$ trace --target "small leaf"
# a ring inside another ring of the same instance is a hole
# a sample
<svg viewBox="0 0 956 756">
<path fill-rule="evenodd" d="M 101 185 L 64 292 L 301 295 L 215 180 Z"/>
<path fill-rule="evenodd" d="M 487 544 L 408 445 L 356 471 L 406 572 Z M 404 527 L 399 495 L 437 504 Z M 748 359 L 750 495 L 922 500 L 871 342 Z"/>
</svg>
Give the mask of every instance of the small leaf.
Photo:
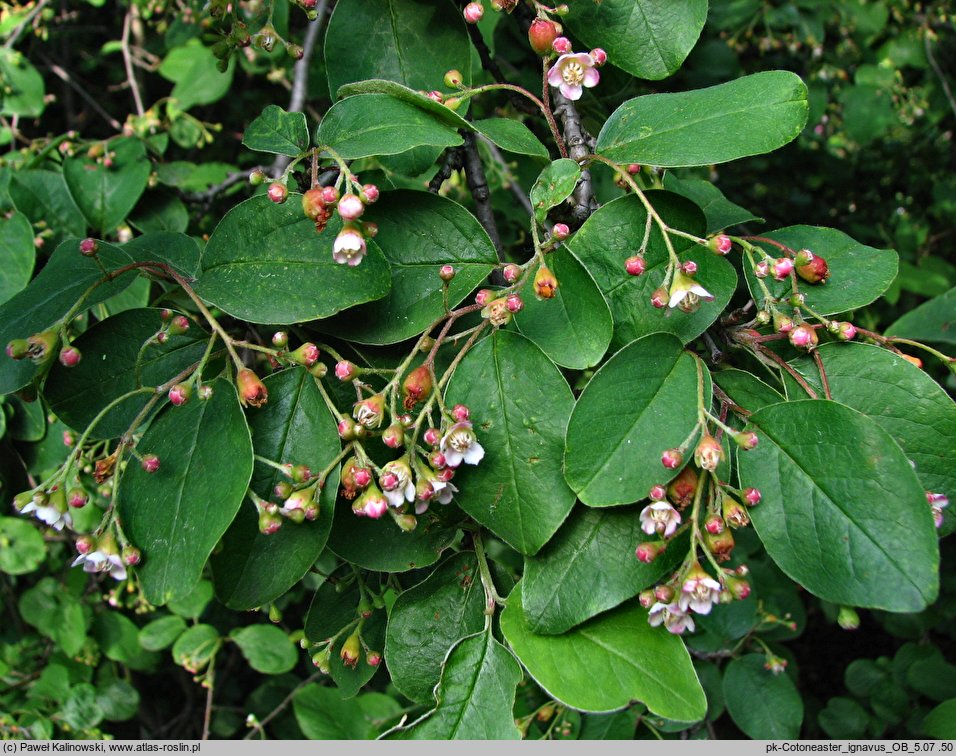
<svg viewBox="0 0 956 756">
<path fill-rule="evenodd" d="M 0 78 L 3 82 L 4 86 L 0 101 L 0 116 L 17 116 L 25 118 L 39 118 L 45 109 L 45 85 L 42 77 L 25 55 L 4 45 L 0 52 Z M 14 36 L 8 36 L 9 41 L 14 41 Z"/>
<path fill-rule="evenodd" d="M 872 420 L 834 401 L 810 400 L 770 405 L 752 414 L 748 428 L 759 433 L 760 443 L 755 449 L 737 454 L 740 478 L 746 485 L 759 487 L 764 498 L 750 513 L 754 525 L 770 556 L 785 573 L 815 595 L 834 603 L 904 612 L 918 612 L 935 599 L 939 584 L 939 554 L 937 537 L 923 489 L 905 456 L 891 437 Z"/>
<path fill-rule="evenodd" d="M 472 408 L 474 429 L 486 454 L 478 465 L 460 467 L 455 481 L 461 490 L 454 499 L 463 510 L 522 553 L 534 554 L 547 542 L 568 515 L 574 502 L 574 496 L 564 479 L 561 469 L 565 430 L 574 402 L 570 389 L 561 373 L 533 343 L 521 335 L 506 331 L 498 331 L 474 347 L 464 358 L 450 381 L 446 395 L 446 404 L 462 403 Z"/>
<path fill-rule="evenodd" d="M 599 616 L 561 636 L 541 636 L 530 631 L 522 606 L 522 588 L 520 583 L 508 597 L 508 604 L 501 617 L 501 631 L 526 669 L 549 695 L 571 707 L 582 711 L 607 712 L 627 706 L 634 700 L 642 701 L 652 712 L 666 718 L 686 722 L 699 721 L 706 714 L 706 700 L 687 651 L 680 639 L 661 628 L 652 628 L 647 621 L 647 611 L 635 604 L 626 605 Z"/>
<path fill-rule="evenodd" d="M 390 612 L 386 636 L 385 657 L 393 684 L 405 695 L 418 703 L 429 704 L 434 700 L 433 691 L 440 678 L 442 665 L 450 649 L 461 638 L 481 631 L 484 625 L 484 596 L 474 552 L 462 552 L 447 559 L 423 582 L 399 595 Z"/>
<path fill-rule="evenodd" d="M 10 183 L 10 195 L 17 209 L 33 223 L 44 221 L 55 235 L 47 242 L 56 249 L 64 239 L 71 236 L 83 236 L 86 230 L 86 222 L 70 193 L 62 174 L 46 170 L 19 170 L 12 175 Z"/>
<path fill-rule="evenodd" d="M 139 630 L 138 636 L 139 644 L 148 651 L 159 651 L 169 647 L 186 629 L 186 624 L 182 617 L 174 615 L 169 615 L 154 620 Z"/>
<path fill-rule="evenodd" d="M 636 163 L 664 167 L 709 165 L 773 151 L 795 139 L 804 127 L 808 116 L 807 88 L 797 75 L 786 71 L 768 71 L 742 77 L 733 81 L 704 89 L 684 92 L 646 95 L 626 101 L 608 119 L 597 138 L 595 152 L 619 163 Z"/>
<path fill-rule="evenodd" d="M 29 521 L 13 517 L 0 517 L 0 542 L 4 546 L 0 551 L 0 571 L 9 575 L 20 575 L 34 572 L 46 557 L 46 546 L 43 536 Z"/>
<path fill-rule="evenodd" d="M 211 383 L 214 393 L 210 399 L 203 401 L 196 399 L 180 407 L 170 406 L 158 415 L 136 446 L 140 453 L 156 453 L 161 461 L 160 469 L 152 474 L 145 472 L 139 464 L 129 464 L 119 483 L 119 509 L 126 533 L 134 544 L 142 550 L 144 559 L 137 572 L 143 591 L 150 603 L 161 605 L 174 598 L 187 595 L 199 581 L 208 556 L 232 520 L 243 501 L 253 466 L 253 452 L 248 428 L 242 414 L 234 387 L 223 379 Z"/>
<path fill-rule="evenodd" d="M 940 704 L 927 714 L 923 721 L 923 730 L 927 736 L 943 740 L 951 740 L 956 738 L 956 697 Z"/>
<path fill-rule="evenodd" d="M 401 99 L 379 94 L 354 95 L 338 102 L 327 111 L 318 128 L 315 141 L 321 146 L 331 148 L 343 159 L 350 160 L 379 155 L 391 155 L 405 152 L 413 148 L 428 145 L 442 147 L 462 145 L 463 141 L 455 129 L 429 113 Z"/>
<path fill-rule="evenodd" d="M 377 729 L 370 717 L 366 715 L 362 705 L 362 698 L 345 700 L 337 689 L 312 683 L 296 692 L 292 702 L 296 721 L 307 738 L 315 740 L 355 740 L 372 739 L 377 735 Z"/>
<path fill-rule="evenodd" d="M 305 115 L 300 112 L 287 113 L 278 105 L 268 105 L 257 118 L 252 121 L 244 132 L 242 143 L 248 148 L 255 151 L 296 157 L 309 147 L 309 134 Z"/>
<path fill-rule="evenodd" d="M 103 685 L 98 686 L 96 694 L 96 704 L 103 712 L 106 719 L 110 721 L 126 721 L 132 719 L 138 711 L 140 702 L 139 692 L 130 684 L 123 680 L 114 679 Z"/>
<path fill-rule="evenodd" d="M 947 292 L 928 301 L 911 311 L 905 314 L 886 330 L 886 335 L 902 337 L 915 340 L 956 344 L 956 286 Z"/>
<path fill-rule="evenodd" d="M 563 158 L 553 162 L 543 170 L 535 182 L 530 192 L 530 198 L 537 222 L 542 223 L 550 209 L 558 205 L 571 195 L 581 175 L 581 167 L 573 160 Z"/>
<path fill-rule="evenodd" d="M 474 124 L 443 104 L 431 99 L 421 91 L 417 91 L 397 82 L 384 79 L 369 79 L 342 85 L 337 92 L 337 99 L 342 99 L 356 95 L 369 94 L 384 94 L 404 101 L 426 111 L 440 120 L 456 129 L 475 130 Z"/>
<path fill-rule="evenodd" d="M 298 658 L 298 650 L 285 632 L 275 626 L 263 624 L 256 624 L 234 630 L 229 637 L 234 640 L 253 669 L 263 674 L 276 675 L 291 671 L 296 665 Z"/>
<path fill-rule="evenodd" d="M 194 288 L 202 298 L 236 317 L 256 323 L 287 324 L 327 317 L 343 309 L 380 298 L 387 293 L 390 285 L 388 265 L 374 241 L 368 241 L 368 253 L 358 266 L 339 265 L 332 258 L 333 241 L 342 226 L 335 216 L 323 233 L 317 235 L 313 222 L 303 216 L 300 195 L 291 192 L 285 204 L 275 205 L 264 194 L 244 201 L 227 212 L 209 239 L 202 256 L 202 272 Z"/>
<path fill-rule="evenodd" d="M 61 713 L 63 721 L 72 728 L 76 730 L 84 730 L 95 727 L 102 721 L 105 715 L 96 700 L 96 690 L 93 685 L 83 682 L 72 687 L 68 698 L 64 703 Z"/>
<path fill-rule="evenodd" d="M 184 45 L 171 50 L 162 62 L 158 70 L 161 76 L 175 84 L 170 95 L 178 108 L 185 111 L 197 105 L 211 104 L 222 98 L 231 88 L 235 65 L 230 65 L 224 74 L 217 70 L 217 60 L 210 47 L 206 47 L 197 39 L 191 39 Z"/>
<path fill-rule="evenodd" d="M 139 628 L 126 616 L 118 612 L 106 611 L 96 616 L 93 628 L 93 634 L 101 651 L 106 658 L 123 664 L 133 670 L 151 670 L 159 659 L 158 655 L 144 650 L 139 643 Z"/>
<path fill-rule="evenodd" d="M 729 662 L 724 674 L 723 691 L 727 708 L 735 724 L 750 738 L 766 740 L 793 740 L 799 736 L 804 713 L 803 701 L 788 674 L 775 674 L 764 668 L 765 657 L 760 654 L 749 654 Z"/>
<path fill-rule="evenodd" d="M 3 303 L 19 292 L 29 283 L 34 267 L 36 254 L 33 229 L 27 217 L 19 212 L 13 212 L 7 217 L 0 217 L 0 257 L 3 261 L 3 266 L 0 270 L 0 303 Z"/>
<path fill-rule="evenodd" d="M 668 482 L 678 471 L 665 469 L 660 461 L 662 451 L 680 445 L 697 423 L 698 375 L 694 357 L 684 351 L 679 341 L 669 334 L 653 334 L 632 343 L 613 356 L 594 376 L 580 396 L 568 424 L 565 458 L 565 475 L 581 500 L 589 506 L 613 506 L 645 499 L 652 485 Z M 711 390 L 709 372 L 704 369 L 704 403 L 708 406 Z"/>
<path fill-rule="evenodd" d="M 207 624 L 198 624 L 192 626 L 178 638 L 173 646 L 172 652 L 173 660 L 188 671 L 200 671 L 206 666 L 218 651 L 222 643 L 216 628 Z"/>
<path fill-rule="evenodd" d="M 550 158 L 549 151 L 531 131 L 524 124 L 519 121 L 506 118 L 490 118 L 473 121 L 470 125 L 500 148 L 508 152 L 540 158 L 546 160 Z"/>
<path fill-rule="evenodd" d="M 520 734 L 515 724 L 513 710 L 517 685 L 522 679 L 521 669 L 510 652 L 487 631 L 462 640 L 452 649 L 443 665 L 441 679 L 435 693 L 438 707 L 406 727 L 392 732 L 390 738 L 405 740 L 519 740 Z"/>
</svg>

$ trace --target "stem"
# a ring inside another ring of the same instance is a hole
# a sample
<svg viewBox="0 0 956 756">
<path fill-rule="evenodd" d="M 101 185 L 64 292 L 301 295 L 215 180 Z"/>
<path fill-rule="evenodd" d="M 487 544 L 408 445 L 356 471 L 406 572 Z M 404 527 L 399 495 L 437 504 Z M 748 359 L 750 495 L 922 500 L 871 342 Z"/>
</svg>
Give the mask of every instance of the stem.
<svg viewBox="0 0 956 756">
<path fill-rule="evenodd" d="M 819 399 L 818 395 L 798 372 L 781 357 L 771 350 L 759 344 L 754 345 L 761 355 L 768 357 L 787 372 L 806 392 L 812 399 Z"/>
<path fill-rule="evenodd" d="M 559 151 L 562 158 L 568 158 L 567 148 L 557 126 L 552 110 L 549 97 L 548 68 L 547 60 L 542 60 L 542 96 L 540 105 Z"/>
<path fill-rule="evenodd" d="M 141 95 L 133 67 L 132 58 L 129 45 L 129 38 L 135 5 L 131 5 L 125 17 L 121 42 L 121 47 L 127 78 L 133 97 L 137 113 L 142 118 L 145 112 Z"/>
<path fill-rule="evenodd" d="M 317 671 L 302 681 L 270 712 L 259 722 L 252 725 L 253 730 L 246 734 L 243 739 L 248 740 L 252 739 L 257 731 L 264 737 L 264 727 L 286 709 L 300 690 L 324 676 L 321 671 Z"/>
<path fill-rule="evenodd" d="M 215 670 L 214 666 L 215 662 L 215 655 L 210 659 L 209 668 L 205 677 L 205 681 L 207 688 L 207 692 L 203 723 L 201 740 L 205 741 L 209 739 L 210 728 L 212 709 L 214 690 Z"/>
<path fill-rule="evenodd" d="M 485 614 L 492 614 L 494 605 L 502 606 L 506 605 L 506 601 L 500 597 L 495 588 L 487 561 L 480 531 L 474 533 L 473 540 L 480 573 L 488 607 Z"/>
<path fill-rule="evenodd" d="M 26 28 L 36 17 L 47 3 L 47 0 L 39 0 L 32 10 L 16 28 L 12 33 L 4 45 L 4 49 L 11 49 L 17 42 L 21 34 Z"/>
<path fill-rule="evenodd" d="M 820 376 L 826 400 L 832 400 L 832 396 L 826 372 L 821 358 L 818 351 L 814 350 L 812 352 L 812 356 L 817 366 Z"/>
</svg>

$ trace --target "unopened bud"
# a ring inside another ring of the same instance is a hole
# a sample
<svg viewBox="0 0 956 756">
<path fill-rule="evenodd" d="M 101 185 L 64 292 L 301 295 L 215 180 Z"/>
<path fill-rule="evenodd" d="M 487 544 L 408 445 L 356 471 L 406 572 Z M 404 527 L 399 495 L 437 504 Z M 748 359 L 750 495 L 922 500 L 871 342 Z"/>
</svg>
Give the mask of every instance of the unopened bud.
<svg viewBox="0 0 956 756">
<path fill-rule="evenodd" d="M 418 403 L 424 400 L 431 394 L 432 388 L 432 380 L 429 368 L 423 365 L 410 372 L 403 382 L 402 386 L 404 399 L 403 404 L 405 408 L 410 410 Z"/>
<path fill-rule="evenodd" d="M 400 448 L 404 442 L 404 427 L 399 423 L 393 423 L 383 432 L 382 439 L 383 443 L 390 448 L 395 449 Z"/>
<path fill-rule="evenodd" d="M 160 467 L 160 460 L 158 456 L 154 454 L 147 454 L 142 457 L 141 464 L 143 470 L 148 473 L 155 473 Z"/>
<path fill-rule="evenodd" d="M 548 19 L 538 18 L 532 22 L 528 32 L 529 44 L 537 55 L 547 55 L 551 53 L 553 43 L 558 35 L 558 28 L 556 24 Z"/>
<path fill-rule="evenodd" d="M 649 564 L 656 560 L 659 555 L 664 551 L 666 547 L 663 543 L 657 542 L 646 542 L 638 545 L 635 552 L 636 557 L 641 563 Z"/>
<path fill-rule="evenodd" d="M 89 502 L 89 496 L 85 490 L 77 487 L 70 490 L 67 494 L 67 502 L 70 507 L 78 509 L 83 507 Z"/>
<path fill-rule="evenodd" d="M 803 265 L 798 265 L 797 272 L 801 279 L 811 284 L 820 284 L 825 283 L 830 274 L 826 260 L 818 255 L 814 255 L 812 260 Z"/>
<path fill-rule="evenodd" d="M 338 214 L 346 221 L 353 221 L 361 217 L 365 210 L 365 206 L 359 196 L 350 193 L 342 196 L 338 202 L 337 207 Z"/>
<path fill-rule="evenodd" d="M 126 546 L 121 553 L 121 559 L 126 566 L 134 566 L 139 564 L 141 560 L 141 553 L 139 549 L 131 546 Z"/>
<path fill-rule="evenodd" d="M 288 354 L 288 359 L 297 364 L 310 368 L 318 362 L 321 353 L 319 349 L 314 343 L 306 342 L 295 350 Z"/>
<path fill-rule="evenodd" d="M 352 380 L 358 376 L 358 367 L 348 360 L 343 360 L 336 363 L 334 370 L 336 378 L 343 382 Z"/>
<path fill-rule="evenodd" d="M 274 182 L 268 187 L 267 194 L 271 201 L 277 204 L 284 203 L 288 194 L 288 190 L 286 186 L 280 182 Z"/>
<path fill-rule="evenodd" d="M 628 274 L 632 276 L 641 276 L 646 270 L 646 259 L 641 255 L 637 255 L 626 258 L 625 265 L 625 269 Z"/>
<path fill-rule="evenodd" d="M 445 264 L 440 267 L 439 272 L 439 276 L 442 281 L 446 282 L 450 282 L 455 276 L 455 270 L 453 266 L 449 264 Z"/>
<path fill-rule="evenodd" d="M 168 397 L 171 403 L 175 406 L 180 406 L 188 402 L 192 392 L 191 386 L 189 384 L 181 383 L 172 387 L 168 393 Z"/>
<path fill-rule="evenodd" d="M 744 500 L 747 505 L 752 507 L 760 503 L 762 495 L 758 488 L 749 487 L 744 490 Z"/>
<path fill-rule="evenodd" d="M 288 334 L 284 331 L 279 331 L 274 333 L 271 340 L 273 346 L 279 349 L 284 349 L 288 344 Z"/>
<path fill-rule="evenodd" d="M 82 255 L 89 257 L 95 256 L 98 251 L 98 242 L 92 238 L 86 238 L 79 242 L 79 249 Z"/>
<path fill-rule="evenodd" d="M 804 324 L 795 328 L 789 332 L 788 337 L 791 344 L 796 348 L 809 351 L 817 345 L 819 339 L 814 328 Z"/>
<path fill-rule="evenodd" d="M 460 71 L 453 69 L 446 72 L 443 81 L 446 87 L 452 88 L 456 88 L 461 86 L 463 82 L 463 77 Z"/>
<path fill-rule="evenodd" d="M 551 235 L 553 239 L 560 241 L 567 239 L 570 234 L 570 229 L 565 223 L 556 223 L 552 229 Z"/>
<path fill-rule="evenodd" d="M 236 382 L 239 394 L 240 402 L 244 405 L 250 405 L 257 408 L 266 403 L 268 399 L 268 390 L 253 370 L 249 369 L 241 369 L 236 376 Z"/>
<path fill-rule="evenodd" d="M 664 467 L 668 469 L 677 469 L 683 463 L 683 453 L 678 449 L 675 448 L 666 450 L 662 454 L 661 461 Z"/>
<path fill-rule="evenodd" d="M 509 312 L 516 313 L 522 310 L 524 306 L 523 301 L 519 294 L 513 293 L 506 297 L 506 306 Z"/>
<path fill-rule="evenodd" d="M 858 613 L 853 607 L 845 606 L 841 606 L 839 610 L 837 620 L 838 624 L 842 629 L 850 631 L 857 630 L 860 625 L 860 618 Z"/>
<path fill-rule="evenodd" d="M 465 7 L 463 11 L 463 16 L 466 22 L 470 24 L 476 24 L 480 21 L 484 14 L 484 10 L 483 5 L 479 2 L 470 2 Z"/>
<path fill-rule="evenodd" d="M 569 53 L 572 51 L 572 44 L 569 39 L 563 36 L 558 36 L 553 42 L 552 46 L 555 52 L 561 55 Z"/>
<path fill-rule="evenodd" d="M 755 432 L 741 432 L 733 434 L 734 441 L 744 450 L 751 450 L 757 447 L 759 440 L 759 438 Z"/>
<path fill-rule="evenodd" d="M 249 172 L 248 181 L 253 186 L 258 186 L 264 183 L 267 177 L 263 170 L 256 168 Z"/>
<path fill-rule="evenodd" d="M 79 364 L 82 356 L 80 352 L 76 347 L 70 346 L 61 349 L 59 356 L 59 360 L 62 365 L 66 367 L 73 367 Z"/>
<path fill-rule="evenodd" d="M 669 294 L 666 288 L 660 287 L 653 292 L 650 299 L 652 306 L 658 309 L 666 308 L 669 300 Z"/>
</svg>

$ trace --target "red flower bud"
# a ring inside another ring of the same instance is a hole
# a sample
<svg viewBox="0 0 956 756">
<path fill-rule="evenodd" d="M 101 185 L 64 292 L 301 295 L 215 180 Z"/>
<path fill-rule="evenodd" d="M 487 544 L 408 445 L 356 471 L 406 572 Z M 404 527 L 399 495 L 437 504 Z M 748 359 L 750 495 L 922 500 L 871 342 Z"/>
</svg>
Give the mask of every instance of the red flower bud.
<svg viewBox="0 0 956 756">
<path fill-rule="evenodd" d="M 333 186 L 327 186 L 322 188 L 322 198 L 327 205 L 333 204 L 337 202 L 339 198 L 339 192 L 337 188 Z"/>
<path fill-rule="evenodd" d="M 180 406 L 188 402 L 191 395 L 191 388 L 189 384 L 180 383 L 172 387 L 168 393 L 168 397 L 171 403 L 175 406 Z"/>
<path fill-rule="evenodd" d="M 98 251 L 98 242 L 92 238 L 85 238 L 79 244 L 79 249 L 82 255 L 89 257 L 95 256 Z"/>
<path fill-rule="evenodd" d="M 846 321 L 838 322 L 837 331 L 837 338 L 843 341 L 853 340 L 857 334 L 857 330 L 853 324 Z"/>
<path fill-rule="evenodd" d="M 677 469 L 683 463 L 683 453 L 677 448 L 666 450 L 662 453 L 661 461 L 665 468 L 672 469 Z"/>
<path fill-rule="evenodd" d="M 431 446 L 437 446 L 440 441 L 441 435 L 438 429 L 431 427 L 426 430 L 423 436 L 425 443 Z"/>
<path fill-rule="evenodd" d="M 669 294 L 666 288 L 660 287 L 653 292 L 650 300 L 653 307 L 660 309 L 664 308 L 667 306 L 669 299 Z"/>
<path fill-rule="evenodd" d="M 428 397 L 432 390 L 432 381 L 430 373 L 427 367 L 423 365 L 410 372 L 403 382 L 403 394 L 404 398 L 403 405 L 406 409 L 411 410 L 418 403 Z"/>
<path fill-rule="evenodd" d="M 121 558 L 124 564 L 128 566 L 134 566 L 139 564 L 141 560 L 141 554 L 140 550 L 134 547 L 128 546 L 121 551 Z"/>
<path fill-rule="evenodd" d="M 561 55 L 569 53 L 572 51 L 572 45 L 569 39 L 560 35 L 553 41 L 552 46 L 555 52 Z"/>
<path fill-rule="evenodd" d="M 523 301 L 518 293 L 514 293 L 507 296 L 506 301 L 506 306 L 509 312 L 516 313 L 523 309 Z"/>
<path fill-rule="evenodd" d="M 691 276 L 695 275 L 698 269 L 697 263 L 693 261 L 688 261 L 683 263 L 681 267 L 682 272 L 686 275 Z"/>
<path fill-rule="evenodd" d="M 376 667 L 380 665 L 382 658 L 381 654 L 376 651 L 368 651 L 366 659 L 368 666 Z"/>
<path fill-rule="evenodd" d="M 367 204 L 371 204 L 377 201 L 380 195 L 378 187 L 373 184 L 365 184 L 362 188 L 359 197 Z"/>
<path fill-rule="evenodd" d="M 770 273 L 770 264 L 766 260 L 762 260 L 754 266 L 754 275 L 758 278 L 762 279 L 767 277 Z"/>
<path fill-rule="evenodd" d="M 725 528 L 725 524 L 723 518 L 719 515 L 715 514 L 711 514 L 704 520 L 704 528 L 708 533 L 716 535 L 723 532 Z"/>
<path fill-rule="evenodd" d="M 29 344 L 26 339 L 14 339 L 8 343 L 5 350 L 8 357 L 17 360 L 23 359 L 28 355 L 29 349 Z"/>
<path fill-rule="evenodd" d="M 78 553 L 82 554 L 86 554 L 92 551 L 95 547 L 95 542 L 93 538 L 87 535 L 83 535 L 76 539 L 75 546 Z"/>
<path fill-rule="evenodd" d="M 666 549 L 665 545 L 659 542 L 646 542 L 638 545 L 635 552 L 636 558 L 643 563 L 649 564 L 656 560 L 659 555 Z"/>
<path fill-rule="evenodd" d="M 349 441 L 354 440 L 355 436 L 354 431 L 354 425 L 351 421 L 344 419 L 337 424 L 337 430 L 340 437 L 345 441 Z"/>
<path fill-rule="evenodd" d="M 277 204 L 284 203 L 288 194 L 288 190 L 286 186 L 279 182 L 274 182 L 268 187 L 267 194 L 271 201 Z"/>
<path fill-rule="evenodd" d="M 652 590 L 648 589 L 643 591 L 639 594 L 639 603 L 643 608 L 648 609 L 656 602 L 656 598 Z"/>
<path fill-rule="evenodd" d="M 755 432 L 741 432 L 733 435 L 734 440 L 743 450 L 751 450 L 757 447 L 759 440 L 759 438 Z"/>
<path fill-rule="evenodd" d="M 344 382 L 354 379 L 358 374 L 358 369 L 351 361 L 343 360 L 336 363 L 334 370 L 336 378 Z"/>
<path fill-rule="evenodd" d="M 825 283 L 829 276 L 828 264 L 824 258 L 814 254 L 813 259 L 806 264 L 798 266 L 797 271 L 798 275 L 805 281 L 811 284 Z"/>
<path fill-rule="evenodd" d="M 762 494 L 757 488 L 749 487 L 744 490 L 744 499 L 748 506 L 756 506 L 762 500 Z"/>
<path fill-rule="evenodd" d="M 147 454 L 142 457 L 141 464 L 143 470 L 148 473 L 155 473 L 160 468 L 160 460 L 158 456 L 154 454 Z"/>
<path fill-rule="evenodd" d="M 607 61 L 608 57 L 606 51 L 601 48 L 594 48 L 590 53 L 596 67 L 602 67 Z"/>
<path fill-rule="evenodd" d="M 279 349 L 284 349 L 288 344 L 288 334 L 284 331 L 278 331 L 273 334 L 271 341 L 274 346 Z"/>
<path fill-rule="evenodd" d="M 468 420 L 470 416 L 470 411 L 468 407 L 462 404 L 456 404 L 452 410 L 452 415 L 457 422 L 463 422 Z"/>
<path fill-rule="evenodd" d="M 537 18 L 531 25 L 528 32 L 529 43 L 534 51 L 539 55 L 548 55 L 552 50 L 553 41 L 558 37 L 558 27 L 554 22 L 541 18 Z"/>
<path fill-rule="evenodd" d="M 89 497 L 86 491 L 81 488 L 72 488 L 67 495 L 67 502 L 70 507 L 79 509 L 85 506 L 89 502 Z"/>
<path fill-rule="evenodd" d="M 282 524 L 282 520 L 279 515 L 264 511 L 259 514 L 258 524 L 259 530 L 262 534 L 267 535 L 273 534 L 279 530 Z"/>
<path fill-rule="evenodd" d="M 268 390 L 253 370 L 245 368 L 239 371 L 236 378 L 240 401 L 244 406 L 249 405 L 259 408 L 268 401 Z"/>
<path fill-rule="evenodd" d="M 562 241 L 570 236 L 570 229 L 566 224 L 560 223 L 556 223 L 552 229 L 551 235 L 554 240 Z"/>
<path fill-rule="evenodd" d="M 59 360 L 62 365 L 66 367 L 73 367 L 79 364 L 82 355 L 78 349 L 72 346 L 68 346 L 61 350 L 59 356 Z"/>
<path fill-rule="evenodd" d="M 349 193 L 341 197 L 337 205 L 337 212 L 344 220 L 351 221 L 357 220 L 364 212 L 365 206 L 361 199 L 357 195 Z"/>
<path fill-rule="evenodd" d="M 641 255 L 637 255 L 626 258 L 625 265 L 625 269 L 628 274 L 632 276 L 641 276 L 646 270 L 646 259 Z"/>
<path fill-rule="evenodd" d="M 480 289 L 476 295 L 475 300 L 476 304 L 483 307 L 487 305 L 491 300 L 493 296 L 493 292 L 489 290 L 485 289 Z"/>
<path fill-rule="evenodd" d="M 517 265 L 513 264 L 509 264 L 503 267 L 502 276 L 507 283 L 513 283 L 518 280 L 522 269 Z"/>
<path fill-rule="evenodd" d="M 791 344 L 796 348 L 810 351 L 818 344 L 818 338 L 814 329 L 806 325 L 800 325 L 789 332 L 788 337 Z"/>
<path fill-rule="evenodd" d="M 470 24 L 477 24 L 481 19 L 483 17 L 484 11 L 483 5 L 479 2 L 470 2 L 465 7 L 463 11 L 463 16 L 466 22 Z"/>
<path fill-rule="evenodd" d="M 666 497 L 666 488 L 662 485 L 658 484 L 651 488 L 649 494 L 649 498 L 653 501 L 663 501 Z"/>
<path fill-rule="evenodd" d="M 404 442 L 404 427 L 399 423 L 393 423 L 383 432 L 382 439 L 383 443 L 390 448 L 395 449 L 400 448 Z"/>
<path fill-rule="evenodd" d="M 710 238 L 708 245 L 710 250 L 717 254 L 726 255 L 732 250 L 732 240 L 726 235 L 721 234 Z"/>
<path fill-rule="evenodd" d="M 303 365 L 310 368 L 319 360 L 320 354 L 320 350 L 314 343 L 306 342 L 295 350 L 288 354 L 288 359 L 296 364 Z"/>
<path fill-rule="evenodd" d="M 352 476 L 356 487 L 363 489 L 369 485 L 372 479 L 371 471 L 367 468 L 361 467 L 355 469 Z"/>
<path fill-rule="evenodd" d="M 782 257 L 775 260 L 771 267 L 772 274 L 775 280 L 780 281 L 786 280 L 790 275 L 794 268 L 793 261 L 786 257 Z"/>
<path fill-rule="evenodd" d="M 653 592 L 655 599 L 663 603 L 671 603 L 674 597 L 675 592 L 673 587 L 665 584 L 654 586 Z"/>
</svg>

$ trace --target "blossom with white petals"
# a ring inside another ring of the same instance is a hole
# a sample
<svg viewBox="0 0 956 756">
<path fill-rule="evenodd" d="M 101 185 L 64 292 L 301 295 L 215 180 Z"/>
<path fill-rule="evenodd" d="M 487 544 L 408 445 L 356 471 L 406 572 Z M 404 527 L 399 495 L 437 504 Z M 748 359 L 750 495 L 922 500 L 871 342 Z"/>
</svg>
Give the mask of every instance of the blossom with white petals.
<svg viewBox="0 0 956 756">
<path fill-rule="evenodd" d="M 352 509 L 354 514 L 358 516 L 368 517 L 372 519 L 378 519 L 384 515 L 387 510 L 388 505 L 388 501 L 376 485 L 372 482 L 361 495 L 353 502 Z"/>
<path fill-rule="evenodd" d="M 360 230 L 350 225 L 346 225 L 338 234 L 333 245 L 333 258 L 336 263 L 343 264 L 354 267 L 360 264 L 366 253 L 367 249 L 365 237 Z"/>
<path fill-rule="evenodd" d="M 942 510 L 949 505 L 949 498 L 944 494 L 940 493 L 926 492 L 927 500 L 930 505 L 936 528 L 942 527 L 944 517 Z"/>
<path fill-rule="evenodd" d="M 669 309 L 676 307 L 686 311 L 693 311 L 698 305 L 700 300 L 712 301 L 714 296 L 693 279 L 677 269 L 670 287 L 668 305 Z"/>
<path fill-rule="evenodd" d="M 120 555 L 115 553 L 108 553 L 100 548 L 89 553 L 79 555 L 70 566 L 74 567 L 82 564 L 85 572 L 92 573 L 108 572 L 111 577 L 118 581 L 126 580 L 127 576 L 127 570 Z"/>
<path fill-rule="evenodd" d="M 713 605 L 717 602 L 722 589 L 720 583 L 705 572 L 698 564 L 688 572 L 681 587 L 681 593 L 678 599 L 679 606 L 685 611 L 689 609 L 699 614 L 709 614 Z"/>
<path fill-rule="evenodd" d="M 596 67 L 596 62 L 593 56 L 587 53 L 569 53 L 561 55 L 549 70 L 547 75 L 548 83 L 553 87 L 559 88 L 562 95 L 570 100 L 578 100 L 582 96 L 584 87 L 592 88 L 599 83 L 600 75 Z"/>
<path fill-rule="evenodd" d="M 73 523 L 71 515 L 69 511 L 62 511 L 56 506 L 52 502 L 38 505 L 36 499 L 29 502 L 20 510 L 21 514 L 28 514 L 33 513 L 36 518 L 58 531 L 62 530 L 64 526 L 72 528 Z"/>
<path fill-rule="evenodd" d="M 693 632 L 695 628 L 694 619 L 676 603 L 666 604 L 658 601 L 649 609 L 648 621 L 651 626 L 656 627 L 663 624 L 668 631 L 673 634 L 681 634 L 686 630 Z"/>
<path fill-rule="evenodd" d="M 678 511 L 668 503 L 663 501 L 656 501 L 645 507 L 639 515 L 642 530 L 649 535 L 657 533 L 666 538 L 672 536 L 681 522 L 681 517 Z"/>
<path fill-rule="evenodd" d="M 440 442 L 440 450 L 444 454 L 447 466 L 457 468 L 463 461 L 467 464 L 477 465 L 484 456 L 484 450 L 478 441 L 471 421 L 463 421 L 453 424 Z"/>
<path fill-rule="evenodd" d="M 406 501 L 411 502 L 415 500 L 416 494 L 415 486 L 412 480 L 412 472 L 407 462 L 403 458 L 387 463 L 384 467 L 379 481 L 389 505 L 393 507 L 401 507 Z"/>
</svg>

